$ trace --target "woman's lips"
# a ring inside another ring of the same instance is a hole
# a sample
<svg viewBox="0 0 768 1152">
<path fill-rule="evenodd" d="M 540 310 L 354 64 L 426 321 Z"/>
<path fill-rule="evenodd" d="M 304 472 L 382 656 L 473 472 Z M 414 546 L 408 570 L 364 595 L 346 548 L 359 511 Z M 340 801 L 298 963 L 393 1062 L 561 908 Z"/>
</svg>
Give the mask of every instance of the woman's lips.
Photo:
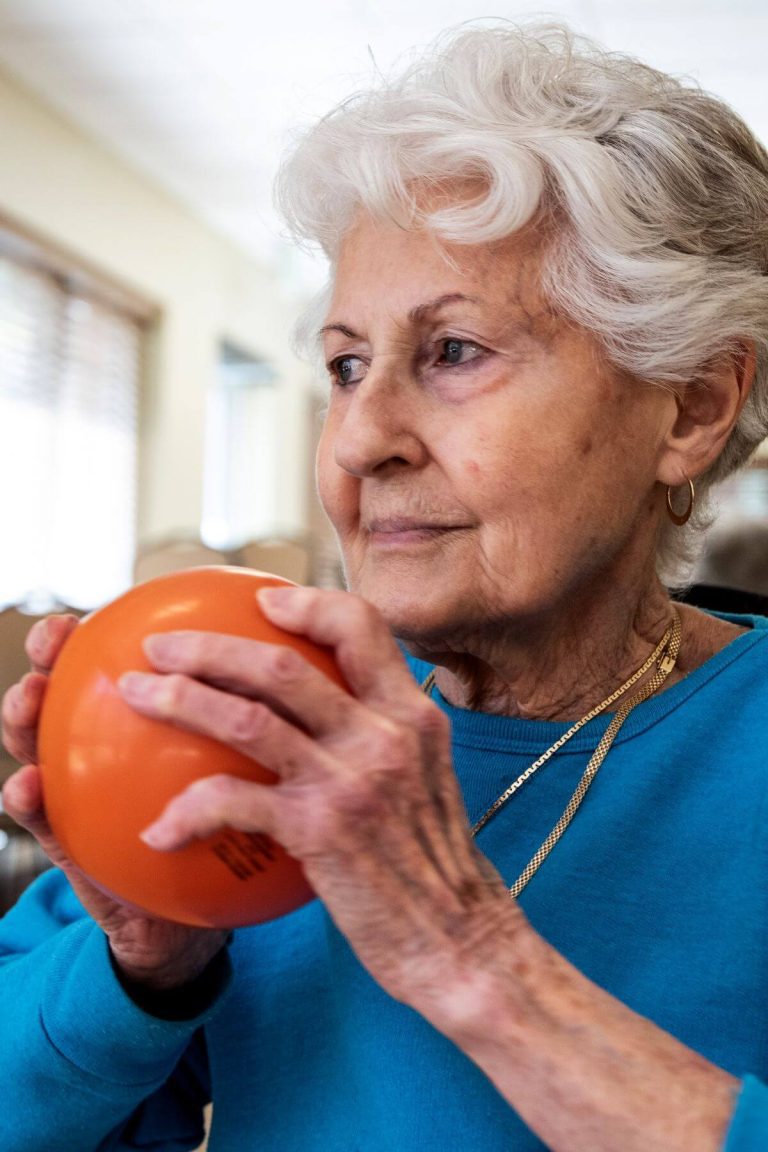
<svg viewBox="0 0 768 1152">
<path fill-rule="evenodd" d="M 370 542 L 379 547 L 399 547 L 434 541 L 442 536 L 468 528 L 468 524 L 441 523 L 400 518 L 370 521 L 367 527 Z"/>
</svg>

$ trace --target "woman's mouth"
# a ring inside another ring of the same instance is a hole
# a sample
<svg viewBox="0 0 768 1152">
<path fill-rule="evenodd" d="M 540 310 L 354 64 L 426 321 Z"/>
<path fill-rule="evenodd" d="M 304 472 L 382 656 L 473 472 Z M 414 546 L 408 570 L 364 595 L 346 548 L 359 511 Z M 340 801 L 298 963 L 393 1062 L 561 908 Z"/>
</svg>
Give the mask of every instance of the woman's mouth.
<svg viewBox="0 0 768 1152">
<path fill-rule="evenodd" d="M 370 543 L 379 548 L 399 548 L 431 543 L 448 535 L 468 528 L 467 524 L 447 523 L 408 518 L 375 519 L 368 523 L 367 528 Z"/>
</svg>

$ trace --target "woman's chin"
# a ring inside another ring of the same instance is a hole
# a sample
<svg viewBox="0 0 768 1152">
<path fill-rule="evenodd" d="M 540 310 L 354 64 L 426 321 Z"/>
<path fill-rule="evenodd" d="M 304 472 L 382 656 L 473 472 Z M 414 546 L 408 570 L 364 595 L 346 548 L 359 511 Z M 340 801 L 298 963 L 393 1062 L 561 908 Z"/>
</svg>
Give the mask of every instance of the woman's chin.
<svg viewBox="0 0 768 1152">
<path fill-rule="evenodd" d="M 467 604 L 462 610 L 461 597 L 446 594 L 445 582 L 426 584 L 422 581 L 392 583 L 362 579 L 357 586 L 350 582 L 350 590 L 360 595 L 378 609 L 394 635 L 418 656 L 416 649 L 433 650 L 436 644 L 440 648 L 440 641 L 463 632 L 466 627 L 471 627 L 471 605 Z"/>
<path fill-rule="evenodd" d="M 423 644 L 441 650 L 440 641 L 460 645 L 466 637 L 485 630 L 489 615 L 505 618 L 514 601 L 513 588 L 507 585 L 505 597 L 489 598 L 483 584 L 482 574 L 476 567 L 463 564 L 460 557 L 442 556 L 440 563 L 381 562 L 379 558 L 366 556 L 361 564 L 347 563 L 346 576 L 348 589 L 376 607 L 395 636 L 410 647 Z"/>
</svg>

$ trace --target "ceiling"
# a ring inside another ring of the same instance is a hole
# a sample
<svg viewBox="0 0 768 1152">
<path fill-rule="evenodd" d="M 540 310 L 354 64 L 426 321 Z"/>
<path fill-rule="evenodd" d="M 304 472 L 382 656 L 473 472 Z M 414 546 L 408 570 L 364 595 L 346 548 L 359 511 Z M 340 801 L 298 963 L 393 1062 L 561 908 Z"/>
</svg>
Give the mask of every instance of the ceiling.
<svg viewBox="0 0 768 1152">
<path fill-rule="evenodd" d="M 462 0 L 281 0 L 0 0 L 0 66 L 72 121 L 179 199 L 216 229 L 299 285 L 312 279 L 312 271 L 283 244 L 270 201 L 270 187 L 280 153 L 294 130 L 308 123 L 411 48 L 427 42 L 443 28 L 479 16 L 528 17 L 532 15 L 561 18 L 612 48 L 628 51 L 663 69 L 691 76 L 727 100 L 746 118 L 760 137 L 768 142 L 768 87 L 765 83 L 768 6 L 764 0 L 643 0 L 642 4 L 595 0 L 560 0 L 543 8 Z"/>
</svg>

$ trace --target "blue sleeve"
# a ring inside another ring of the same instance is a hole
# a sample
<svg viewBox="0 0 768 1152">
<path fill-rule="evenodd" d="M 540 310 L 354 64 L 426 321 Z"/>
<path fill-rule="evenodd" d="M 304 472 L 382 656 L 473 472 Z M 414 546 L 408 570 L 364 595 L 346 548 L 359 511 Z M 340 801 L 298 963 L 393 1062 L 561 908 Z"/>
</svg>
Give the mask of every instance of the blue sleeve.
<svg viewBox="0 0 768 1152">
<path fill-rule="evenodd" d="M 123 990 L 113 971 L 104 934 L 83 910 L 63 875 L 54 869 L 39 878 L 0 922 L 0 1082 L 4 1087 L 0 1121 L 0 1147 L 6 1152 L 108 1152 L 153 1148 L 168 1152 L 186 1152 L 199 1146 L 203 1136 L 202 1109 L 210 1094 L 203 1026 L 213 1016 L 231 974 L 229 962 L 214 1004 L 192 1020 L 161 1020 L 142 1011 Z"/>
<path fill-rule="evenodd" d="M 722 1152 L 764 1152 L 768 1147 L 768 1086 L 753 1076 L 746 1076 L 742 1083 L 736 1106 Z"/>
</svg>

